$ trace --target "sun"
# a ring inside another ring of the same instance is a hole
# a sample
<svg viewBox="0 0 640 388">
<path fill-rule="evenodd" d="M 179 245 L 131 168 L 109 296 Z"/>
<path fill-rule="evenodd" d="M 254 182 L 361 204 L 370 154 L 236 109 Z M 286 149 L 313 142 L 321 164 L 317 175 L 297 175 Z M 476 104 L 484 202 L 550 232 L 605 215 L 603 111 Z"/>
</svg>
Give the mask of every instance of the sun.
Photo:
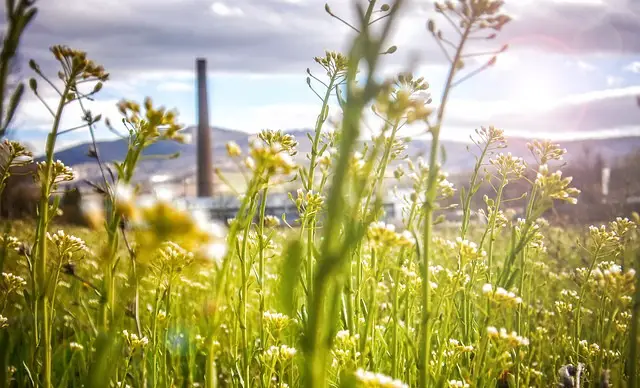
<svg viewBox="0 0 640 388">
<path fill-rule="evenodd" d="M 538 74 L 527 72 L 528 76 L 518 78 L 506 86 L 506 93 L 507 99 L 512 107 L 519 111 L 544 110 L 553 104 L 560 96 L 558 85 L 550 74 Z"/>
</svg>

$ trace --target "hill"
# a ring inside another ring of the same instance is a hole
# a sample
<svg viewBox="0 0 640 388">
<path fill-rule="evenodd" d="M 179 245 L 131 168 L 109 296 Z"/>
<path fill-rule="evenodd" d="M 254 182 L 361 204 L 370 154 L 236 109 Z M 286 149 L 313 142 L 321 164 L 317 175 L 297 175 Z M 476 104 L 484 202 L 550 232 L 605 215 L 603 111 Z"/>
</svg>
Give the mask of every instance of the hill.
<svg viewBox="0 0 640 388">
<path fill-rule="evenodd" d="M 145 181 L 155 174 L 169 175 L 178 178 L 194 175 L 197 149 L 195 141 L 189 144 L 181 144 L 170 141 L 161 141 L 150 146 L 144 154 L 138 172 L 138 179 Z M 600 155 L 606 163 L 612 164 L 618 159 L 640 149 L 640 137 L 614 138 L 564 141 L 560 144 L 569 151 L 566 158 L 569 164 Z M 227 157 L 225 146 L 227 142 L 234 141 L 245 151 L 248 147 L 250 134 L 235 130 L 220 128 L 212 128 L 212 146 L 214 166 L 224 171 L 234 171 L 238 167 Z M 474 162 L 475 146 L 467 142 L 446 140 L 442 142 L 446 154 L 445 169 L 451 173 L 463 173 L 473 168 Z M 91 144 L 85 143 L 58 151 L 55 157 L 76 170 L 81 178 L 95 178 L 99 171 L 94 160 L 87 155 Z M 97 146 L 103 161 L 110 162 L 124 159 L 127 147 L 126 140 L 100 141 Z M 312 147 L 308 137 L 313 131 L 304 129 L 286 131 L 295 136 L 299 144 L 298 163 L 305 163 L 307 154 Z M 407 153 L 412 159 L 420 155 L 427 156 L 430 145 L 429 139 L 413 139 L 409 144 Z M 508 138 L 509 147 L 503 152 L 511 152 L 515 155 L 527 158 L 530 154 L 526 145 L 529 140 L 522 138 Z M 196 127 L 189 127 L 184 131 L 191 134 L 195 140 Z M 169 156 L 178 154 L 177 157 L 169 158 Z"/>
</svg>

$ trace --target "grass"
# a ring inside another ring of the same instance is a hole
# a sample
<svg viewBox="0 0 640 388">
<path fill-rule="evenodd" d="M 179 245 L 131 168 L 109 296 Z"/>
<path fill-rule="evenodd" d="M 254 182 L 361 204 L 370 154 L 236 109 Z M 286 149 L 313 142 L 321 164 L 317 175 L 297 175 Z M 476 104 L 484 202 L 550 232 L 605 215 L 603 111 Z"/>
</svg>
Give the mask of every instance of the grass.
<svg viewBox="0 0 640 388">
<path fill-rule="evenodd" d="M 404 1 L 386 5 L 373 0 L 357 5 L 356 22 L 347 22 L 326 6 L 327 14 L 357 32 L 346 55 L 330 51 L 314 59 L 324 76 L 308 71 L 308 85 L 321 101 L 307 166 L 295 165 L 297 139 L 279 130 L 263 130 L 244 154 L 233 142 L 227 145 L 228 154 L 244 169 L 238 214 L 226 223 L 211 222 L 204 214 L 176 208 L 172 199 L 162 194 L 141 204 L 134 178 L 142 150 L 159 140 L 183 141 L 177 112 L 156 106 L 149 97 L 141 103 L 124 99 L 119 103 L 128 149 L 125 159 L 107 168 L 97 153 L 93 155 L 104 176 L 94 186 L 101 196 L 81 203 L 89 230 L 56 224 L 59 184 L 74 179 L 73 171 L 53 157 L 58 134 L 87 126 L 92 137 L 99 118 L 86 110 L 82 102 L 98 93 L 110 75 L 81 51 L 58 45 L 50 48 L 61 69 L 60 81 L 53 81 L 32 61 L 33 73 L 60 96 L 49 133 L 45 161 L 38 163 L 37 179 L 41 195 L 36 222 L 5 223 L 2 238 L 0 306 L 0 381 L 3 386 L 72 387 L 407 387 L 637 386 L 638 365 L 638 217 L 613 219 L 601 226 L 557 227 L 542 218 L 561 202 L 576 204 L 580 193 L 561 172 L 564 149 L 550 141 L 531 141 L 527 159 L 499 152 L 507 143 L 503 130 L 490 126 L 476 130 L 477 162 L 467 187 L 453 187 L 443 169 L 438 141 L 449 96 L 457 84 L 491 67 L 502 51 L 475 53 L 467 51 L 473 39 L 491 39 L 511 18 L 500 13 L 501 1 L 469 1 L 436 3 L 436 12 L 459 33 L 459 40 L 446 40 L 432 19 L 426 26 L 451 63 L 440 107 L 432 107 L 426 80 L 404 72 L 386 80 L 379 77 L 381 56 L 398 50 L 387 42 Z M 406 144 L 398 138 L 401 128 L 410 123 L 422 125 L 432 138 L 429 160 L 411 160 L 405 155 Z M 410 184 L 411 192 L 393 200 L 403 205 L 401 228 L 384 223 L 384 203 L 391 165 L 398 165 L 392 179 Z M 289 196 L 299 219 L 286 221 L 266 214 L 266 197 L 293 185 L 299 189 Z M 1 190 L 14 165 L 30 164 L 30 153 L 15 142 L 4 142 Z M 59 128 L 61 113 L 73 102 L 84 111 L 84 125 L 69 129 Z M 363 146 L 359 142 L 366 108 L 382 118 L 378 133 Z M 337 101 L 343 115 L 336 131 L 324 131 L 332 101 Z M 460 226 L 445 225 L 443 212 L 456 202 L 463 214 Z M 486 66 L 464 73 L 464 60 L 489 54 Z M 481 188 L 492 188 L 479 207 L 486 223 L 471 222 Z M 508 216 L 511 202 L 525 203 L 521 219 Z M 515 182 L 524 189 L 518 198 L 507 198 L 505 189 Z M 8 23 L 19 21 L 27 3 L 21 2 Z M 39 88 L 35 77 L 28 84 L 37 97 Z"/>
</svg>

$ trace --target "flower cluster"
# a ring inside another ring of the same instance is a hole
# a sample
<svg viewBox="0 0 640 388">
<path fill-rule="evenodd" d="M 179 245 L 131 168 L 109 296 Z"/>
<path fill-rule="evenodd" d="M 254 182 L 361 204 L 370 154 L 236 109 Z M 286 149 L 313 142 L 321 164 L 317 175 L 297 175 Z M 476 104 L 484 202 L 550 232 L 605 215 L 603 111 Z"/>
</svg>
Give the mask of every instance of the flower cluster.
<svg viewBox="0 0 640 388">
<path fill-rule="evenodd" d="M 45 161 L 38 162 L 37 167 L 38 172 L 37 176 L 37 180 L 44 183 L 49 185 L 53 190 L 57 189 L 57 185 L 62 182 L 66 182 L 74 180 L 74 175 L 73 170 L 69 167 L 65 166 L 64 163 L 59 160 L 54 161 L 52 164 L 48 182 L 45 182 L 46 178 L 47 162 Z"/>
<path fill-rule="evenodd" d="M 465 262 L 470 261 L 474 261 L 486 257 L 486 252 L 480 249 L 476 243 L 468 240 L 458 237 L 453 241 L 445 241 L 445 246 L 449 249 L 457 253 L 461 259 Z"/>
<path fill-rule="evenodd" d="M 509 225 L 509 221 L 507 217 L 503 211 L 498 209 L 496 213 L 495 207 L 494 200 L 489 198 L 485 195 L 484 199 L 487 204 L 487 210 L 481 209 L 478 210 L 478 215 L 484 219 L 488 224 L 495 216 L 495 228 L 494 233 L 508 226 Z M 494 227 L 490 223 L 487 227 L 490 229 Z"/>
<path fill-rule="evenodd" d="M 196 257 L 214 261 L 221 259 L 226 253 L 226 228 L 216 221 L 209 219 L 205 213 L 197 211 L 190 211 L 174 206 L 171 196 L 158 193 L 153 197 L 137 203 L 133 189 L 126 185 L 118 186 L 116 197 L 116 207 L 122 215 L 129 215 L 134 236 L 134 240 L 142 252 L 152 252 L 166 242 L 171 241 L 187 251 L 193 252 Z M 104 212 L 101 206 L 96 204 L 90 208 L 91 213 L 86 215 L 88 219 L 94 219 L 94 224 L 97 225 L 104 220 Z"/>
<path fill-rule="evenodd" d="M 161 248 L 158 251 L 158 260 L 153 261 L 153 265 L 170 273 L 176 273 L 180 272 L 194 262 L 194 257 L 193 253 L 189 252 L 174 242 L 168 241 L 163 243 Z"/>
<path fill-rule="evenodd" d="M 285 134 L 280 131 L 264 130 L 258 136 L 259 141 L 253 140 L 250 145 L 250 155 L 245 161 L 245 165 L 252 170 L 260 171 L 264 171 L 269 175 L 274 175 L 281 172 L 284 175 L 288 175 L 295 169 L 296 165 L 292 157 L 296 155 L 296 149 L 297 143 L 292 135 Z"/>
<path fill-rule="evenodd" d="M 22 245 L 18 239 L 16 237 L 12 236 L 4 235 L 0 235 L 0 246 L 5 246 L 9 250 L 14 250 L 18 251 L 20 250 Z"/>
<path fill-rule="evenodd" d="M 62 45 L 54 45 L 50 49 L 54 56 L 62 65 L 65 71 L 64 74 L 71 80 L 75 80 L 76 77 L 85 80 L 98 80 L 103 82 L 107 80 L 109 76 L 101 65 L 97 65 L 94 61 L 87 58 L 86 52 L 72 49 L 70 47 Z"/>
<path fill-rule="evenodd" d="M 449 380 L 448 383 L 448 387 L 451 388 L 468 388 L 469 386 L 469 384 L 463 381 L 457 380 Z"/>
<path fill-rule="evenodd" d="M 362 355 L 357 350 L 358 342 L 360 337 L 359 334 L 351 335 L 348 330 L 342 330 L 337 332 L 332 350 L 333 360 L 331 365 L 335 368 L 343 368 L 346 366 L 356 365 L 353 363 Z"/>
<path fill-rule="evenodd" d="M 547 164 L 540 164 L 535 182 L 535 184 L 541 192 L 541 197 L 544 198 L 560 200 L 573 204 L 577 204 L 577 195 L 580 194 L 580 190 L 569 186 L 573 178 L 570 177 L 562 178 L 562 171 L 558 170 L 552 173 L 549 172 L 549 168 Z"/>
<path fill-rule="evenodd" d="M 382 246 L 410 246 L 414 244 L 415 240 L 410 232 L 406 230 L 401 233 L 397 233 L 393 224 L 386 224 L 381 221 L 379 222 L 375 222 L 370 225 L 368 231 L 368 238 L 375 244 Z"/>
<path fill-rule="evenodd" d="M 24 278 L 14 274 L 10 273 L 3 272 L 2 275 L 4 282 L 5 289 L 7 294 L 20 289 L 24 288 L 27 284 Z"/>
<path fill-rule="evenodd" d="M 448 344 L 450 348 L 456 352 L 462 353 L 469 352 L 473 352 L 475 348 L 471 345 L 465 345 L 456 339 L 449 339 Z"/>
<path fill-rule="evenodd" d="M 331 51 L 326 51 L 324 57 L 314 57 L 314 61 L 324 68 L 327 72 L 327 76 L 331 78 L 339 76 L 345 75 L 347 71 L 348 59 L 342 54 L 337 52 Z"/>
<path fill-rule="evenodd" d="M 274 362 L 279 361 L 284 362 L 292 360 L 295 355 L 296 355 L 297 351 L 295 348 L 290 347 L 286 345 L 281 345 L 279 346 L 271 346 L 264 352 L 263 356 L 266 361 Z"/>
<path fill-rule="evenodd" d="M 362 370 L 364 369 L 359 369 L 355 372 L 355 376 L 361 387 L 382 388 L 408 388 L 408 385 L 397 379 L 392 378 L 383 374 Z"/>
<path fill-rule="evenodd" d="M 494 145 L 498 148 L 506 148 L 506 140 L 504 136 L 504 131 L 493 126 L 489 126 L 489 128 L 484 127 L 474 130 L 480 139 L 480 141 L 486 144 Z"/>
<path fill-rule="evenodd" d="M 513 348 L 521 346 L 529 346 L 529 341 L 527 338 L 520 336 L 514 331 L 510 333 L 504 328 L 499 329 L 499 330 L 492 326 L 487 327 L 487 333 L 490 339 L 499 340 Z"/>
<path fill-rule="evenodd" d="M 513 306 L 518 305 L 522 303 L 522 298 L 517 296 L 514 292 L 510 292 L 498 286 L 494 291 L 493 285 L 487 283 L 483 286 L 482 290 L 483 294 L 488 295 L 489 299 L 495 302 L 500 304 L 504 304 Z"/>
<path fill-rule="evenodd" d="M 88 250 L 86 243 L 81 239 L 77 237 L 67 234 L 63 230 L 59 230 L 53 234 L 47 233 L 47 237 L 56 247 L 58 253 L 60 257 L 66 256 L 70 256 L 78 252 L 84 251 Z"/>
<path fill-rule="evenodd" d="M 308 213 L 306 214 L 314 213 L 320 210 L 324 202 L 324 196 L 312 190 L 306 191 L 302 189 L 298 189 L 296 193 L 297 193 L 297 197 L 294 201 L 296 206 L 300 213 Z"/>
<path fill-rule="evenodd" d="M 429 88 L 429 84 L 425 82 L 423 76 L 415 80 L 411 74 L 400 74 L 395 81 L 395 85 L 387 84 L 380 92 L 373 107 L 374 111 L 378 114 L 385 115 L 387 119 L 393 122 L 405 118 L 408 124 L 415 122 L 427 120 L 433 111 L 433 108 L 428 106 L 431 102 L 430 96 L 424 92 Z"/>
<path fill-rule="evenodd" d="M 518 178 L 522 176 L 526 168 L 526 164 L 522 158 L 513 156 L 510 152 L 506 154 L 501 153 L 494 157 L 489 160 L 490 164 L 494 166 L 497 170 L 498 174 L 502 176 L 505 179 L 511 176 Z"/>
<path fill-rule="evenodd" d="M 33 154 L 18 142 L 5 139 L 0 145 L 0 157 L 4 159 L 0 165 L 0 173 L 3 173 L 2 169 L 27 165 L 33 161 Z"/>
<path fill-rule="evenodd" d="M 143 348 L 148 345 L 149 341 L 146 335 L 140 338 L 137 334 L 128 332 L 127 330 L 123 330 L 122 333 L 128 346 L 129 346 L 132 351 L 134 351 L 139 348 Z"/>
<path fill-rule="evenodd" d="M 594 250 L 598 250 L 618 244 L 620 238 L 616 232 L 611 230 L 607 229 L 606 225 L 602 225 L 598 227 L 591 225 L 589 228 L 589 234 Z"/>
<path fill-rule="evenodd" d="M 229 157 L 234 158 L 239 156 L 243 153 L 240 147 L 237 143 L 233 141 L 228 141 L 225 146 L 227 153 Z"/>
<path fill-rule="evenodd" d="M 582 284 L 588 277 L 588 284 L 592 287 L 596 288 L 611 298 L 617 298 L 632 293 L 635 289 L 635 278 L 636 274 L 634 269 L 630 268 L 624 271 L 621 266 L 613 262 L 608 261 L 599 263 L 597 267 L 593 269 L 589 278 L 587 268 L 580 268 L 576 269 L 576 280 Z"/>
<path fill-rule="evenodd" d="M 417 158 L 417 165 L 410 160 L 407 161 L 407 165 L 410 172 L 408 175 L 412 182 L 412 187 L 415 193 L 424 193 L 428 190 L 429 167 L 427 163 L 421 158 Z M 438 197 L 443 198 L 447 198 L 452 197 L 455 193 L 455 189 L 452 183 L 447 180 L 448 174 L 439 170 L 438 176 L 436 179 Z M 416 200 L 418 195 L 419 194 L 413 194 L 417 197 L 411 199 Z"/>
<path fill-rule="evenodd" d="M 125 117 L 126 121 L 134 125 L 134 140 L 142 146 L 148 145 L 157 140 L 161 140 L 168 139 L 186 143 L 187 139 L 183 134 L 178 132 L 184 127 L 176 122 L 177 112 L 174 110 L 167 111 L 165 107 L 154 108 L 151 98 L 146 97 L 144 101 L 144 114 L 142 113 L 140 104 L 134 101 L 126 100 L 121 100 L 117 105 L 119 111 Z"/>
<path fill-rule="evenodd" d="M 273 332 L 278 332 L 284 329 L 290 324 L 291 320 L 287 315 L 281 313 L 266 311 L 263 314 L 263 319 L 267 327 Z"/>
<path fill-rule="evenodd" d="M 527 143 L 528 148 L 535 158 L 539 163 L 544 165 L 553 160 L 559 161 L 563 160 L 563 156 L 568 150 L 560 148 L 559 144 L 554 144 L 548 140 L 540 141 L 535 139 L 532 143 Z"/>
<path fill-rule="evenodd" d="M 70 342 L 69 344 L 69 348 L 73 351 L 82 351 L 84 348 L 84 346 L 79 343 L 75 342 Z"/>
</svg>

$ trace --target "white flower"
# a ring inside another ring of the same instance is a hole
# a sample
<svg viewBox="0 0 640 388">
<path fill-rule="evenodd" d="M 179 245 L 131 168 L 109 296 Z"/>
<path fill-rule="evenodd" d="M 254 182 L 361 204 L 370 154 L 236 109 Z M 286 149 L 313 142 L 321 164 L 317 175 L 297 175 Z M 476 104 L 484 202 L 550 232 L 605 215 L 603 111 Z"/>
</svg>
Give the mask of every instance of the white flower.
<svg viewBox="0 0 640 388">
<path fill-rule="evenodd" d="M 80 344 L 76 342 L 70 342 L 69 345 L 70 349 L 74 351 L 80 351 L 84 349 L 83 345 Z"/>
</svg>

